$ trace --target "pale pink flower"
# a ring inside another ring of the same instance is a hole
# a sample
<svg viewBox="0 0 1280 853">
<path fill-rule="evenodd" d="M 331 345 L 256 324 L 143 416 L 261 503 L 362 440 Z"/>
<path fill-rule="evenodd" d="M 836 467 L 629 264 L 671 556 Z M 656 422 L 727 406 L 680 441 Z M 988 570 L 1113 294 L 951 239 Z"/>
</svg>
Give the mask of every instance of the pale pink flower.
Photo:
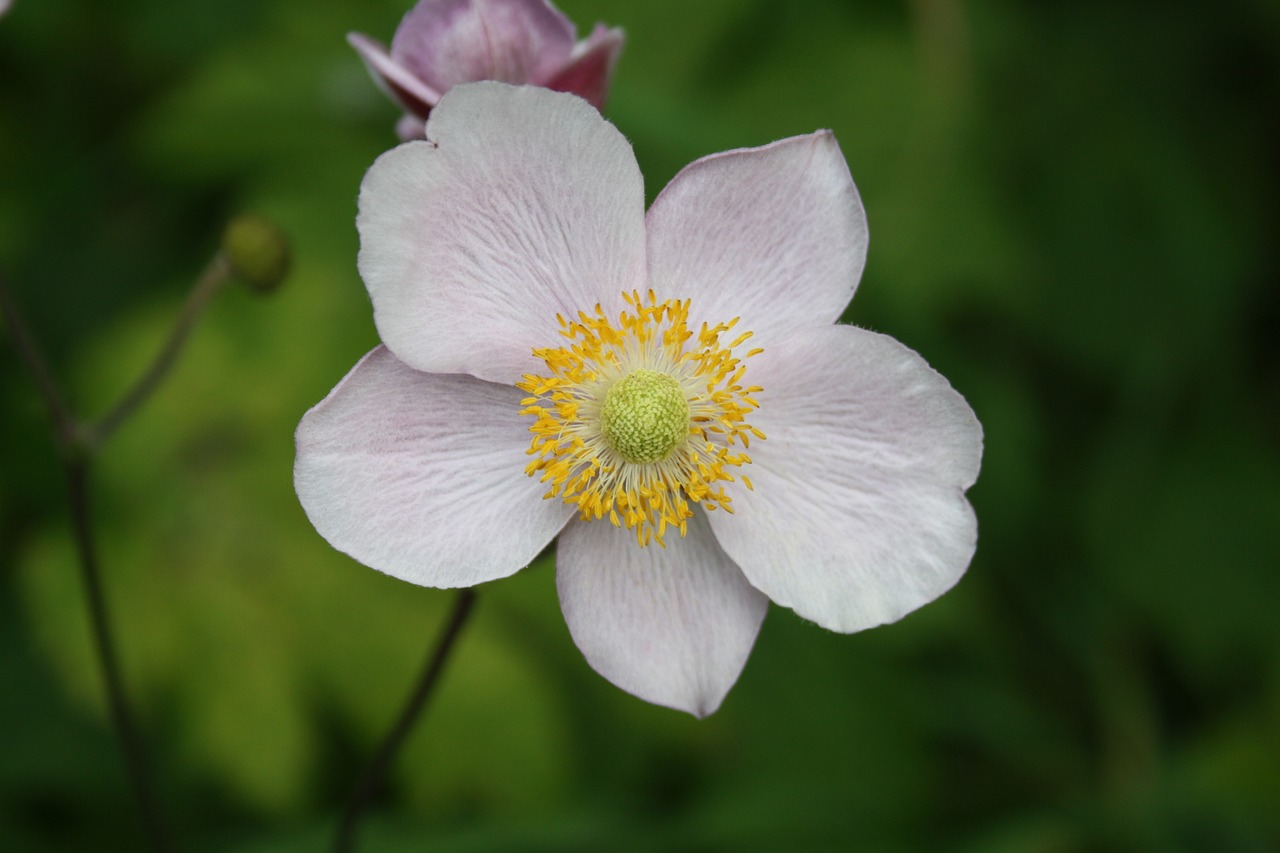
<svg viewBox="0 0 1280 853">
<path fill-rule="evenodd" d="M 623 44 L 623 31 L 597 24 L 588 39 L 575 41 L 575 26 L 547 0 L 421 0 L 405 16 L 394 35 L 389 51 L 380 43 L 360 33 L 349 33 L 348 41 L 359 53 L 377 84 L 407 111 L 396 128 L 402 139 L 422 138 L 424 120 L 443 94 L 457 83 L 492 80 L 517 84 L 525 83 L 579 95 L 600 109 L 605 100 L 613 68 Z"/>
<path fill-rule="evenodd" d="M 645 213 L 642 177 L 626 139 L 582 99 L 531 87 L 478 83 L 456 87 L 431 114 L 426 141 L 410 142 L 382 155 L 365 176 L 359 199 L 360 266 L 382 342 L 302 421 L 297 432 L 296 489 L 310 520 L 331 545 L 385 574 L 430 587 L 465 587 L 515 574 L 559 535 L 556 572 L 560 602 L 573 639 L 599 674 L 643 699 L 705 716 L 716 709 L 741 672 L 771 600 L 829 629 L 848 633 L 895 620 L 947 591 L 966 570 L 976 546 L 976 521 L 964 492 L 977 478 L 982 428 L 964 399 L 916 353 L 884 335 L 836 323 L 862 274 L 867 243 L 865 214 L 838 145 L 827 131 L 701 158 L 680 172 Z"/>
</svg>

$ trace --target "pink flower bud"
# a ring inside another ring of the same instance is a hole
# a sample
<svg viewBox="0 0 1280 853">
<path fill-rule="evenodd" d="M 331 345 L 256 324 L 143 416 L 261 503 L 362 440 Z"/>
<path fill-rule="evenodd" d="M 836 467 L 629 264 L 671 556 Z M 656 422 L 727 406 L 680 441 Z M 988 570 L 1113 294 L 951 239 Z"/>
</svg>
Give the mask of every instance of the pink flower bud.
<svg viewBox="0 0 1280 853">
<path fill-rule="evenodd" d="M 613 68 L 623 43 L 623 31 L 597 24 L 589 37 L 576 42 L 574 24 L 546 0 L 420 0 L 402 20 L 393 37 L 389 52 L 382 44 L 360 33 L 349 33 L 348 40 L 362 58 L 377 84 L 407 111 L 396 127 L 401 139 L 422 138 L 425 119 L 446 90 L 459 83 L 488 80 L 534 85 L 579 95 L 598 109 L 604 104 Z"/>
</svg>

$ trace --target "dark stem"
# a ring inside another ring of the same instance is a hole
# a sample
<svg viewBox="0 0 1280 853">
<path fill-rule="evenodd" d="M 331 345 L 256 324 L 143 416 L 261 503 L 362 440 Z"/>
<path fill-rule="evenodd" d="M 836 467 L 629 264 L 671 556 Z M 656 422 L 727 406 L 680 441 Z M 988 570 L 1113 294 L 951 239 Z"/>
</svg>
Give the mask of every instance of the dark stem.
<svg viewBox="0 0 1280 853">
<path fill-rule="evenodd" d="M 115 407 L 96 425 L 85 426 L 73 415 L 63 393 L 8 290 L 4 276 L 0 273 L 0 308 L 19 356 L 30 372 L 51 415 L 67 473 L 71 524 L 79 559 L 93 641 L 106 690 L 110 717 L 119 741 L 151 851 L 165 853 L 170 849 L 132 709 L 124 688 L 104 593 L 89 513 L 88 477 L 91 459 L 104 440 L 152 394 L 171 369 L 205 307 L 232 275 L 229 262 L 220 251 L 203 271 L 183 305 L 169 335 L 153 363 Z"/>
<path fill-rule="evenodd" d="M 112 634 L 89 516 L 88 481 L 88 459 L 74 456 L 67 464 L 72 528 L 80 564 L 95 647 L 106 688 L 111 718 L 124 756 L 151 850 L 160 853 L 171 850 L 166 835 L 132 711 L 124 689 Z"/>
<path fill-rule="evenodd" d="M 79 441 L 79 428 L 51 371 L 8 290 L 7 281 L 0 271 L 0 310 L 9 329 L 15 349 L 35 380 L 38 389 L 53 418 L 57 440 L 64 451 L 71 448 Z"/>
<path fill-rule="evenodd" d="M 449 654 L 472 609 L 476 595 L 474 588 L 467 588 L 459 591 L 448 623 L 441 634 L 412 693 L 394 726 L 385 737 L 375 755 L 366 767 L 346 804 L 335 839 L 334 853 L 348 853 L 355 849 L 357 826 L 364 813 L 378 794 L 397 753 L 416 723 L 437 683 Z"/>
<path fill-rule="evenodd" d="M 188 295 L 161 350 L 148 369 L 116 405 L 96 424 L 89 428 L 84 438 L 89 447 L 96 449 L 152 394 L 173 366 L 202 313 L 214 296 L 232 278 L 232 268 L 223 253 L 218 252 L 203 272 Z"/>
</svg>

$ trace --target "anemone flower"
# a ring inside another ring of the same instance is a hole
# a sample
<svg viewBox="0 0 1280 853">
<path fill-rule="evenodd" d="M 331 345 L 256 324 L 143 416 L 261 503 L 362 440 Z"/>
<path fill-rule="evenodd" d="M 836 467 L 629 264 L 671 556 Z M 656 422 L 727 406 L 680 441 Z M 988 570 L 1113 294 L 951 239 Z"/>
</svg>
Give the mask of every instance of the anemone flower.
<svg viewBox="0 0 1280 853">
<path fill-rule="evenodd" d="M 575 42 L 575 26 L 547 0 L 421 0 L 405 16 L 394 35 L 389 52 L 382 44 L 360 33 L 349 33 L 348 42 L 357 50 L 377 84 L 407 112 L 396 128 L 403 140 L 423 137 L 423 122 L 444 93 L 458 83 L 486 80 L 535 85 L 579 95 L 600 109 L 604 103 L 614 65 L 623 45 L 623 31 L 597 24 L 588 39 Z"/>
<path fill-rule="evenodd" d="M 645 212 L 641 173 L 625 138 L 580 97 L 490 82 L 457 86 L 432 110 L 425 141 L 409 142 L 383 154 L 366 174 L 359 197 L 360 269 L 382 341 L 302 420 L 297 433 L 296 490 L 313 525 L 333 546 L 369 566 L 417 585 L 461 588 L 512 575 L 557 537 L 556 577 L 561 607 L 574 640 L 596 672 L 643 699 L 703 716 L 715 711 L 745 664 L 770 600 L 836 632 L 852 632 L 895 620 L 946 592 L 966 570 L 976 547 L 976 520 L 964 493 L 978 475 L 982 428 L 964 399 L 915 352 L 886 336 L 837 322 L 858 283 L 868 246 L 864 211 L 835 137 L 826 131 L 702 158 L 681 171 Z"/>
</svg>

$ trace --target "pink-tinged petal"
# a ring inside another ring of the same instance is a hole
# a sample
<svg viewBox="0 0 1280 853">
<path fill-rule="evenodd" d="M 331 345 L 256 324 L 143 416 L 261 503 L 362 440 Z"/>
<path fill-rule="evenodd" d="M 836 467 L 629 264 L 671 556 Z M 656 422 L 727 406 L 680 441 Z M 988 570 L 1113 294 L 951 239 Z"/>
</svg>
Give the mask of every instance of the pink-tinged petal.
<svg viewBox="0 0 1280 853">
<path fill-rule="evenodd" d="M 511 575 L 531 561 L 553 538 L 573 512 L 560 502 L 541 499 L 546 487 L 524 474 L 527 425 L 519 416 L 520 391 L 468 377 L 418 373 L 380 346 L 367 354 L 326 398 L 303 417 L 296 434 L 295 489 L 315 529 L 338 550 L 375 569 L 416 584 L 440 588 L 463 587 Z"/>
<path fill-rule="evenodd" d="M 753 584 L 774 601 L 827 628 L 849 633 L 894 620 L 940 596 L 957 582 L 968 566 L 976 546 L 976 519 L 963 493 L 976 480 L 982 449 L 982 428 L 965 400 L 916 353 L 888 337 L 846 325 L 810 330 L 774 347 L 772 358 L 752 368 L 748 380 L 764 387 L 752 420 L 768 437 L 749 446 L 753 463 L 744 467 L 755 488 L 732 491 L 734 514 L 709 513 L 719 543 Z"/>
<path fill-rule="evenodd" d="M 620 29 L 610 29 L 598 24 L 591 37 L 578 45 L 570 62 L 542 84 L 548 88 L 580 95 L 598 109 L 602 108 L 606 99 L 614 68 L 624 42 L 624 32 Z"/>
<path fill-rule="evenodd" d="M 405 114 L 396 123 L 396 134 L 401 141 L 421 140 L 425 138 L 425 121 L 413 114 Z"/>
<path fill-rule="evenodd" d="M 743 329 L 753 329 L 761 346 L 786 337 L 798 329 L 835 322 L 852 296 L 864 266 L 867 244 L 867 225 L 862 205 L 835 137 L 828 131 L 786 139 L 759 148 L 737 150 L 705 157 L 684 168 L 658 196 L 648 214 L 650 284 L 665 298 L 692 298 L 691 315 L 713 323 L 741 316 Z"/>
<path fill-rule="evenodd" d="M 532 358 L 531 348 L 562 345 L 555 313 L 570 317 L 599 303 L 617 305 L 624 290 L 645 288 L 643 182 L 628 142 L 581 98 L 538 88 L 487 82 L 456 86 L 433 111 L 427 126 L 427 142 L 410 142 L 382 155 L 367 173 L 361 188 L 357 225 L 362 241 L 357 264 L 373 301 L 376 323 L 382 340 L 403 362 L 427 372 L 465 373 L 508 384 L 542 365 Z"/>
<path fill-rule="evenodd" d="M 681 538 L 675 530 L 667 532 L 665 549 L 655 544 L 639 548 L 633 531 L 613 527 L 606 521 L 570 521 L 557 545 L 557 584 L 563 613 L 574 640 L 592 667 L 615 685 L 647 701 L 686 711 L 702 718 L 716 710 L 742 670 L 767 609 L 767 599 L 749 585 L 739 570 L 718 546 L 701 512 L 689 520 L 687 535 Z"/>
<path fill-rule="evenodd" d="M 376 84 L 408 111 L 424 120 L 433 105 L 438 102 L 442 93 L 432 88 L 394 60 L 380 43 L 360 33 L 351 32 L 347 36 L 348 42 L 358 53 Z"/>
<path fill-rule="evenodd" d="M 546 78 L 567 61 L 574 46 L 574 25 L 545 0 L 421 0 L 403 19 L 392 41 L 391 56 L 441 93 L 459 83 L 483 80 L 497 80 L 517 84 Z"/>
</svg>

